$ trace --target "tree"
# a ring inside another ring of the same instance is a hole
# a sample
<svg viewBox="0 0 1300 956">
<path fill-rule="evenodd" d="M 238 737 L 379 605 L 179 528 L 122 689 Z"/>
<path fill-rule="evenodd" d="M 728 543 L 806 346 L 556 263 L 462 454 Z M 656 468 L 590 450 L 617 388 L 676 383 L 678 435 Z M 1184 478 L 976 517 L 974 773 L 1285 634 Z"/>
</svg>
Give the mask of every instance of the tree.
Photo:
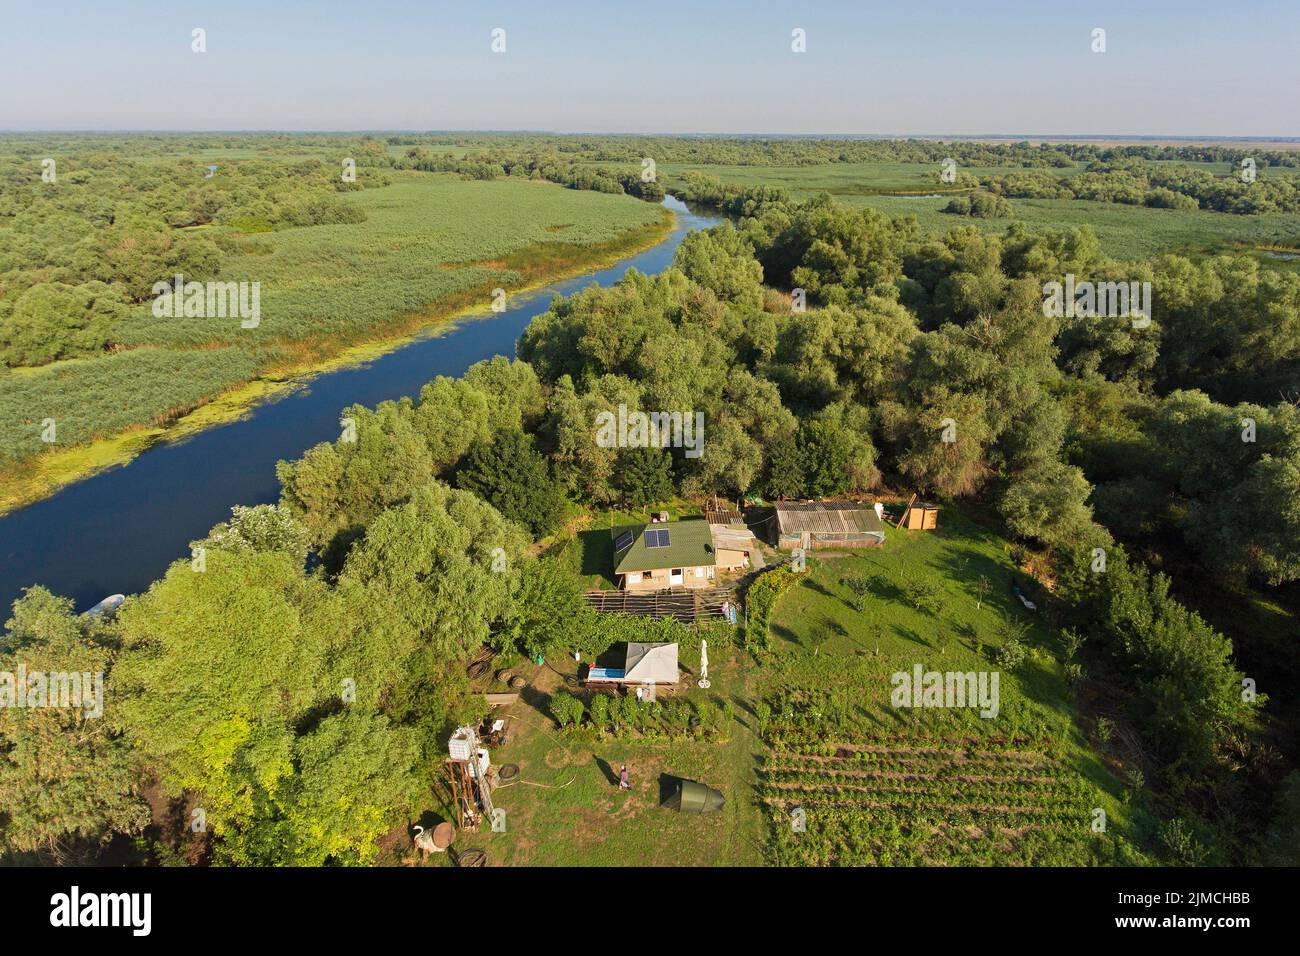
<svg viewBox="0 0 1300 956">
<path fill-rule="evenodd" d="M 209 829 L 237 857 L 266 860 L 258 848 L 276 840 L 269 832 L 283 825 L 277 808 L 292 780 L 295 729 L 314 708 L 339 700 L 340 687 L 328 680 L 329 645 L 342 644 L 345 612 L 322 581 L 305 576 L 300 561 L 278 552 L 235 553 L 218 549 L 207 554 L 205 571 L 197 574 L 186 561 L 178 561 L 145 595 L 128 603 L 117 613 L 124 647 L 113 669 L 118 701 L 115 722 L 126 730 L 171 795 L 192 791 L 206 815 Z"/>
<path fill-rule="evenodd" d="M 769 447 L 769 458 L 765 489 L 767 496 L 771 498 L 785 498 L 796 499 L 806 497 L 803 466 L 798 445 L 794 434 L 782 434 L 773 439 Z"/>
<path fill-rule="evenodd" d="M 266 846 L 260 856 L 266 860 L 294 866 L 373 865 L 379 850 L 378 839 L 400 822 L 408 821 L 424 795 L 425 785 L 415 771 L 420 749 L 410 729 L 395 727 L 383 716 L 350 708 L 326 718 L 310 733 L 296 738 L 293 757 L 297 772 L 282 798 L 288 848 Z"/>
<path fill-rule="evenodd" d="M 1192 776 L 1203 771 L 1214 759 L 1218 750 L 1231 735 L 1247 728 L 1262 697 L 1251 703 L 1242 699 L 1242 674 L 1234 667 L 1232 642 L 1170 596 L 1170 578 L 1129 560 L 1122 546 L 1109 553 L 1105 573 L 1089 573 L 1091 554 L 1076 554 L 1071 573 L 1061 575 L 1062 592 L 1075 603 L 1078 621 L 1088 628 L 1094 644 L 1111 657 L 1118 673 L 1125 675 L 1131 695 L 1129 705 L 1136 724 L 1143 727 L 1172 772 Z"/>
<path fill-rule="evenodd" d="M 308 450 L 299 461 L 278 463 L 276 471 L 282 487 L 281 502 L 311 533 L 314 542 L 326 553 L 327 564 L 336 568 L 350 543 L 380 511 L 409 499 L 416 490 L 428 484 L 435 468 L 427 445 L 412 419 L 407 405 L 385 401 L 372 411 L 356 405 L 346 409 L 343 416 L 356 430 L 347 429 L 334 444 L 322 443 Z"/>
<path fill-rule="evenodd" d="M 674 259 L 674 265 L 693 281 L 715 293 L 721 298 L 740 305 L 761 306 L 763 299 L 763 268 L 754 257 L 752 245 L 728 223 L 708 230 L 689 233 L 679 246 Z"/>
<path fill-rule="evenodd" d="M 304 560 L 310 544 L 310 535 L 289 509 L 278 505 L 260 505 L 249 507 L 236 505 L 232 509 L 231 519 L 214 527 L 206 538 L 192 543 L 191 547 L 223 549 L 239 553 L 278 551 Z"/>
<path fill-rule="evenodd" d="M 1000 510 L 1011 531 L 1018 536 L 1038 540 L 1052 548 L 1071 547 L 1086 543 L 1091 546 L 1105 546 L 1110 544 L 1110 536 L 1092 520 L 1092 510 L 1086 502 L 1092 489 L 1080 469 L 1055 461 L 1050 461 L 1013 476 L 1000 502 Z"/>
<path fill-rule="evenodd" d="M 351 549 L 339 580 L 339 589 L 366 632 L 372 655 L 380 651 L 395 680 L 414 666 L 405 659 L 418 650 L 431 665 L 474 654 L 509 613 L 518 575 L 517 566 L 527 541 L 522 532 L 476 495 L 431 482 L 403 505 L 385 511 L 367 527 L 364 537 Z M 353 657 L 355 669 L 370 673 L 377 664 Z"/>
<path fill-rule="evenodd" d="M 798 436 L 799 457 L 805 494 L 811 497 L 827 497 L 842 493 L 848 487 L 848 468 L 850 453 L 850 444 L 848 436 L 835 420 L 805 420 L 800 426 Z"/>
<path fill-rule="evenodd" d="M 9 317 L 0 322 L 0 362 L 12 366 L 30 366 L 41 365 L 60 359 L 102 352 L 115 335 L 117 323 L 126 315 L 126 308 L 117 292 L 103 282 L 92 282 L 77 286 L 54 282 L 31 287 L 17 297 Z"/>
<path fill-rule="evenodd" d="M 103 684 L 113 662 L 105 631 L 74 616 L 72 602 L 34 586 L 15 602 L 0 649 L 0 672 L 10 675 L 49 675 L 53 694 L 54 675 L 99 680 L 99 699 L 90 696 L 90 687 L 79 683 L 80 706 L 17 706 L 16 687 L 0 682 L 0 824 L 0 848 L 11 854 L 35 854 L 50 864 L 89 863 L 115 834 L 138 834 L 149 821 L 149 810 L 141 795 L 129 744 L 104 716 L 112 697 Z"/>
<path fill-rule="evenodd" d="M 524 563 L 521 571 L 519 587 L 514 596 L 508 618 L 496 638 L 524 651 L 530 659 L 546 655 L 566 644 L 575 626 L 589 611 L 584 599 L 581 581 L 571 566 L 561 559 L 546 557 Z"/>
<path fill-rule="evenodd" d="M 534 449 L 531 439 L 517 427 L 499 430 L 490 441 L 475 444 L 458 473 L 455 480 L 459 487 L 476 494 L 492 505 L 504 516 L 530 530 L 534 537 L 541 537 L 555 528 L 562 519 L 565 501 L 562 486 L 551 477 L 546 459 Z"/>
<path fill-rule="evenodd" d="M 667 501 L 673 497 L 674 490 L 670 471 L 672 459 L 667 452 L 657 448 L 636 448 L 624 450 L 618 455 L 615 482 L 625 504 L 632 507 L 639 507 Z"/>
</svg>

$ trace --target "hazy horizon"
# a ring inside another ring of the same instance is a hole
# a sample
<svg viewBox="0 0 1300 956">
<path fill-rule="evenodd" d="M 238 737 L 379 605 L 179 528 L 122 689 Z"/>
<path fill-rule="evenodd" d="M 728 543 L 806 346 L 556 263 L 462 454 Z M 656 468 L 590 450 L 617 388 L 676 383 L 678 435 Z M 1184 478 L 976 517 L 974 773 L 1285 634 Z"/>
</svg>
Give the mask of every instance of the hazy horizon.
<svg viewBox="0 0 1300 956">
<path fill-rule="evenodd" d="M 667 0 L 649 9 L 618 9 L 583 0 L 544 7 L 513 2 L 464 5 L 383 0 L 364 5 L 332 0 L 289 2 L 266 10 L 247 0 L 212 6 L 190 1 L 132 0 L 110 6 L 70 0 L 33 7 L 5 0 L 0 35 L 0 82 L 14 94 L 0 100 L 0 130 L 12 132 L 548 132 L 576 134 L 983 138 L 1289 139 L 1300 135 L 1300 12 L 1282 0 L 1157 2 L 1138 10 L 1117 2 L 1095 2 L 1084 12 L 1013 0 L 985 11 L 950 1 L 905 8 L 833 1 L 808 10 L 795 3 Z M 204 29 L 206 52 L 193 52 L 194 29 Z M 1093 52 L 1096 28 L 1105 29 L 1105 52 Z M 803 30 L 804 53 L 792 50 L 794 30 Z"/>
</svg>

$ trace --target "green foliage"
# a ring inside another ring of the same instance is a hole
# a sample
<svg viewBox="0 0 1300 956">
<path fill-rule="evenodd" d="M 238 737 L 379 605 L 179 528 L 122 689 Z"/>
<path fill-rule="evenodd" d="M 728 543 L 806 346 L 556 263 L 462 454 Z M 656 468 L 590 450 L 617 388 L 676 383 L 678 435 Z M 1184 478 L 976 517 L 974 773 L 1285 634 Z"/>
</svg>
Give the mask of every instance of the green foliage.
<svg viewBox="0 0 1300 956">
<path fill-rule="evenodd" d="M 587 611 L 581 581 L 574 570 L 564 561 L 553 558 L 541 558 L 523 563 L 520 574 L 520 585 L 513 598 L 510 612 L 506 623 L 495 637 L 524 651 L 528 658 L 545 657 L 568 646 L 574 625 Z"/>
<path fill-rule="evenodd" d="M 1011 531 L 1020 537 L 1038 540 L 1052 548 L 1065 549 L 1085 543 L 1103 547 L 1110 544 L 1110 537 L 1104 529 L 1093 523 L 1091 509 L 1086 502 L 1091 489 L 1081 470 L 1057 461 L 1048 461 L 1035 465 L 1013 478 L 1000 502 L 1000 510 Z"/>
<path fill-rule="evenodd" d="M 584 706 L 581 700 L 568 692 L 562 690 L 555 692 L 550 701 L 550 710 L 560 727 L 576 726 L 581 723 L 584 713 Z"/>
<path fill-rule="evenodd" d="M 232 508 L 232 518 L 214 527 L 206 538 L 192 543 L 191 547 L 222 549 L 238 553 L 277 551 L 305 560 L 310 543 L 310 536 L 288 509 L 275 505 L 261 505 L 250 507 L 237 505 Z"/>
<path fill-rule="evenodd" d="M 1011 204 L 1001 197 L 984 192 L 977 192 L 956 197 L 943 208 L 943 212 L 961 216 L 969 216 L 982 219 L 1007 218 L 1013 214 Z"/>
<path fill-rule="evenodd" d="M 906 602 L 915 610 L 930 614 L 936 614 L 940 609 L 942 603 L 940 586 L 935 581 L 929 578 L 917 575 L 909 575 L 902 577 L 901 592 Z"/>
<path fill-rule="evenodd" d="M 248 355 L 233 349 L 190 352 L 143 349 L 116 353 L 97 359 L 76 359 L 29 372 L 0 371 L 0 460 L 18 461 L 54 449 L 67 448 L 109 436 L 135 425 L 162 426 L 252 375 L 256 364 Z M 52 445 L 41 440 L 46 418 L 54 418 L 57 441 Z"/>
<path fill-rule="evenodd" d="M 640 508 L 670 500 L 674 494 L 671 472 L 672 459 L 668 452 L 655 448 L 635 448 L 624 450 L 618 454 L 614 482 L 621 495 L 623 503 L 632 508 Z"/>
<path fill-rule="evenodd" d="M 78 286 L 55 283 L 33 286 L 16 298 L 9 316 L 0 321 L 0 362 L 8 366 L 41 365 L 60 359 L 93 354 L 104 350 L 112 339 L 117 321 L 125 314 L 125 303 L 109 285 L 95 281 Z"/>
<path fill-rule="evenodd" d="M 751 584 L 746 593 L 747 612 L 745 630 L 745 646 L 755 649 L 766 649 L 769 639 L 768 631 L 770 618 L 778 600 L 782 594 L 801 580 L 801 576 L 784 564 L 763 573 Z"/>
<path fill-rule="evenodd" d="M 603 733 L 608 725 L 610 718 L 610 698 L 603 694 L 598 693 L 593 695 L 590 704 L 590 711 L 591 723 L 598 733 Z"/>
<path fill-rule="evenodd" d="M 763 300 L 763 269 L 753 256 L 753 249 L 749 242 L 728 223 L 710 230 L 692 233 L 683 240 L 675 255 L 674 264 L 693 282 L 714 292 L 718 297 L 740 306 L 761 307 Z"/>
<path fill-rule="evenodd" d="M 1169 577 L 1131 561 L 1121 547 L 1109 555 L 1105 573 L 1082 573 L 1064 581 L 1067 596 L 1075 602 L 1079 623 L 1124 676 L 1132 716 L 1166 760 L 1167 773 L 1189 777 L 1206 768 L 1232 733 L 1249 728 L 1256 704 L 1243 700 L 1240 672 L 1232 664 L 1232 643 L 1172 597 Z M 1090 554 L 1079 557 L 1079 568 L 1090 568 Z"/>
<path fill-rule="evenodd" d="M 139 834 L 149 820 L 129 742 L 107 725 L 104 683 L 113 661 L 111 635 L 98 624 L 75 616 L 70 602 L 36 586 L 15 602 L 0 647 L 0 671 L 8 678 L 0 684 L 0 850 L 13 855 L 30 854 L 41 862 L 59 864 L 88 863 L 116 834 Z M 15 680 L 32 678 L 38 674 L 48 675 L 50 683 L 45 703 L 70 703 L 78 706 L 17 706 Z M 76 696 L 60 675 L 77 678 Z"/>
<path fill-rule="evenodd" d="M 564 505 L 564 490 L 550 475 L 546 459 L 534 449 L 531 439 L 516 426 L 498 431 L 489 442 L 479 442 L 473 447 L 456 476 L 457 486 L 476 494 L 492 505 L 504 516 L 530 530 L 534 537 L 540 537 L 555 529 L 562 516 Z"/>
</svg>

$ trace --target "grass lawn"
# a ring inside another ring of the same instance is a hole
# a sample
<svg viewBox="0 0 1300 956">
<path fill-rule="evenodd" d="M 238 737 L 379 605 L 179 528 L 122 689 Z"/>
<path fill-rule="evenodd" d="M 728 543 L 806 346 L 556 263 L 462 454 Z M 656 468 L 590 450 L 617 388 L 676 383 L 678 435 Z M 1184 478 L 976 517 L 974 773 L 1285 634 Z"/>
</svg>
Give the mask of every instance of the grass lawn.
<svg viewBox="0 0 1300 956">
<path fill-rule="evenodd" d="M 1110 831 L 1128 836 L 1133 820 L 1115 774 L 1127 757 L 1119 745 L 1102 757 L 1080 732 L 1074 694 L 1064 679 L 1061 641 L 1008 592 L 1014 568 L 1006 542 L 950 507 L 942 510 L 937 532 L 907 532 L 888 529 L 884 548 L 812 556 L 808 574 L 782 597 L 770 621 L 771 646 L 758 685 L 771 708 L 762 797 L 772 817 L 772 857 L 776 862 L 807 864 L 983 864 L 1100 862 L 1115 852 L 1090 831 L 1096 807 L 1104 810 Z M 891 705 L 892 676 L 919 666 L 925 671 L 998 672 L 1000 705 L 996 717 L 981 719 L 975 709 L 899 708 Z M 1027 655 L 1015 669 L 996 663 L 995 650 L 1007 640 L 1007 625 L 1021 625 Z M 926 581 L 938 587 L 932 608 L 923 611 L 908 604 L 908 581 Z M 794 834 L 785 820 L 797 804 L 806 815 L 806 833 Z M 864 608 L 858 611 L 848 581 L 870 581 Z"/>
<path fill-rule="evenodd" d="M 725 739 L 678 741 L 598 738 L 591 729 L 559 731 L 548 709 L 549 696 L 578 674 L 578 666 L 571 658 L 554 660 L 540 668 L 521 700 L 510 708 L 517 731 L 509 743 L 491 754 L 497 766 L 512 762 L 520 767 L 518 782 L 494 791 L 494 803 L 506 810 L 506 832 L 460 833 L 455 848 L 481 847 L 489 854 L 489 865 L 572 866 L 618 866 L 755 865 L 762 862 L 763 818 L 753 798 L 759 747 L 752 716 L 743 709 L 748 690 L 746 669 L 738 652 L 722 659 L 710 657 L 710 690 L 700 690 L 691 678 L 683 678 L 680 695 L 689 700 L 731 698 L 736 709 Z M 727 802 L 722 811 L 702 814 L 681 813 L 660 807 L 673 778 L 697 780 L 723 792 Z M 626 764 L 632 789 L 624 793 L 617 788 L 618 771 Z M 682 664 L 693 671 L 698 665 L 698 651 L 682 650 Z"/>
</svg>

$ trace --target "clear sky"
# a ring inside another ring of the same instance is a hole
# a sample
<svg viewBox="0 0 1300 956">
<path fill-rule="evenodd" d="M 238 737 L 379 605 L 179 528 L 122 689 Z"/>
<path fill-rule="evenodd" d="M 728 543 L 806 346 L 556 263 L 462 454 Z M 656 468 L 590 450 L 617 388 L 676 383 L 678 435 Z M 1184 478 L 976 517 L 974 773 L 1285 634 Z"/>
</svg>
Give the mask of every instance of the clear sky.
<svg viewBox="0 0 1300 956">
<path fill-rule="evenodd" d="M 1133 0 L 958 2 L 947 0 L 826 0 L 814 3 L 716 0 L 531 0 L 522 3 L 487 0 L 264 0 L 0 0 L 0 129 L 178 129 L 203 130 L 520 129 L 585 132 L 718 132 L 924 134 L 1300 135 L 1300 0 Z M 191 30 L 206 29 L 207 53 L 191 52 Z M 806 30 L 806 53 L 791 52 L 791 31 Z M 493 28 L 505 29 L 506 53 L 491 52 Z M 1093 53 L 1091 32 L 1106 29 L 1106 53 Z"/>
</svg>

